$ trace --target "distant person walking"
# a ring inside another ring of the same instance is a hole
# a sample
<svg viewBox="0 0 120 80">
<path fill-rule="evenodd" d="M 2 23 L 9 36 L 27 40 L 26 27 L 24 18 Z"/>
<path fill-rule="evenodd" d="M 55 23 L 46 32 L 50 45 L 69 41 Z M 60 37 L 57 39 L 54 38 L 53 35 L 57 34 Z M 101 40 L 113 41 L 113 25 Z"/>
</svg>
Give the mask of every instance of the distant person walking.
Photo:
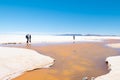
<svg viewBox="0 0 120 80">
<path fill-rule="evenodd" d="M 27 40 L 26 43 L 29 44 L 31 43 L 31 35 L 29 34 L 27 34 L 26 37 Z"/>
<path fill-rule="evenodd" d="M 75 35 L 73 35 L 73 40 L 75 40 Z"/>
<path fill-rule="evenodd" d="M 75 35 L 73 35 L 73 43 L 75 43 Z"/>
</svg>

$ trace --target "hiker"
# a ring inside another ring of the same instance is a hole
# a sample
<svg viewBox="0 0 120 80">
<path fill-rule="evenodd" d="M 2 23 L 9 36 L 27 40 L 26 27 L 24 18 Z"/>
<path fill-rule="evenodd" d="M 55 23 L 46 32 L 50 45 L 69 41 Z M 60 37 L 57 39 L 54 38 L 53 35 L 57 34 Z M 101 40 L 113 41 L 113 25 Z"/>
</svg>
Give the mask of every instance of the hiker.
<svg viewBox="0 0 120 80">
<path fill-rule="evenodd" d="M 27 34 L 26 37 L 27 40 L 26 43 L 29 44 L 31 43 L 31 35 L 29 34 Z"/>
</svg>

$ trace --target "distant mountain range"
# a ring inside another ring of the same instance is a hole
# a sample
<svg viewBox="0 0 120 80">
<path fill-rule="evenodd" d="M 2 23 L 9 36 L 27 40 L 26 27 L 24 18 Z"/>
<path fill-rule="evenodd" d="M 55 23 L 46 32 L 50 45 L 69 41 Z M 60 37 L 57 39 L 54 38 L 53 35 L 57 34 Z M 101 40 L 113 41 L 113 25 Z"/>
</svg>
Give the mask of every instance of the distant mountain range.
<svg viewBox="0 0 120 80">
<path fill-rule="evenodd" d="M 119 36 L 117 35 L 105 35 L 93 34 L 84 34 L 86 35 L 78 34 L 58 34 L 55 36 Z"/>
</svg>

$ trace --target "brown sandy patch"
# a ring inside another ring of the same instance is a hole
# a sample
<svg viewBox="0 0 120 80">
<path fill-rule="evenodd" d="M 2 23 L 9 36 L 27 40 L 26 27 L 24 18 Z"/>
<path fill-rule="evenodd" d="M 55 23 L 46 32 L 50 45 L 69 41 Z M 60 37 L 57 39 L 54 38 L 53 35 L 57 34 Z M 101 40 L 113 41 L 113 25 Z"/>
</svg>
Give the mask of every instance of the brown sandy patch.
<svg viewBox="0 0 120 80">
<path fill-rule="evenodd" d="M 41 53 L 52 57 L 56 60 L 54 65 L 51 68 L 47 69 L 39 69 L 27 72 L 21 76 L 13 80 L 81 80 L 82 77 L 87 76 L 90 78 L 91 77 L 95 77 L 104 74 L 108 72 L 107 67 L 107 66 L 104 61 L 105 61 L 106 57 L 114 55 L 118 55 L 117 51 L 111 48 L 107 47 L 104 46 L 103 43 L 82 43 L 76 44 L 77 43 L 73 44 L 62 44 L 58 45 L 40 46 L 31 46 L 31 49 L 33 49 Z"/>
</svg>

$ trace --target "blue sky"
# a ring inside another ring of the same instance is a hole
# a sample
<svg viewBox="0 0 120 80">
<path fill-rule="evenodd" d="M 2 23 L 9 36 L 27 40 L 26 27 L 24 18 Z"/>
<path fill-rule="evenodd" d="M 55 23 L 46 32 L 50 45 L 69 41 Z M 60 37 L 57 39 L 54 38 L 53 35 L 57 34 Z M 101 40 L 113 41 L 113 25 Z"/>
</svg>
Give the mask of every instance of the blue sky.
<svg viewBox="0 0 120 80">
<path fill-rule="evenodd" d="M 1 33 L 14 32 L 41 33 L 49 34 L 54 33 L 71 33 L 90 34 L 113 34 L 120 35 L 120 1 L 118 0 L 0 0 L 0 31 Z"/>
</svg>

